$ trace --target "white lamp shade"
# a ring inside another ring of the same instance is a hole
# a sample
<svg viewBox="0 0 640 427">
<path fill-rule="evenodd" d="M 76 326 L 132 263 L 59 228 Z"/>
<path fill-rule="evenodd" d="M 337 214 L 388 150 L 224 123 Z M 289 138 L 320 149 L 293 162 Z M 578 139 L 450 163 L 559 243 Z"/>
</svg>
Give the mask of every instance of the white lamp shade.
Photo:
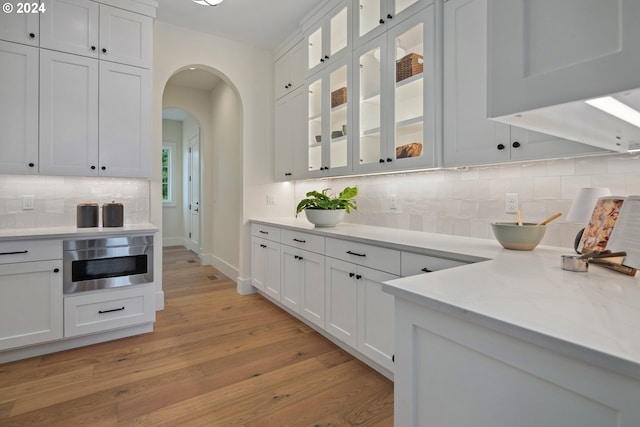
<svg viewBox="0 0 640 427">
<path fill-rule="evenodd" d="M 576 196 L 566 217 L 566 221 L 585 224 L 590 220 L 598 198 L 612 195 L 609 188 L 581 188 Z"/>
</svg>

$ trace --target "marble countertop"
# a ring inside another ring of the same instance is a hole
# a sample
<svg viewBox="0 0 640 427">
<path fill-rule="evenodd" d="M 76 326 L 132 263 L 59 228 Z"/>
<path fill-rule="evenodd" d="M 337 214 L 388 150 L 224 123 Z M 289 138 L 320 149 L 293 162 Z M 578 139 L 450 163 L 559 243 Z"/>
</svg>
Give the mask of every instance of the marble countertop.
<svg viewBox="0 0 640 427">
<path fill-rule="evenodd" d="M 85 238 L 107 236 L 116 236 L 149 233 L 154 233 L 159 231 L 158 227 L 149 223 L 144 224 L 128 225 L 121 227 L 97 227 L 87 228 L 67 227 L 48 227 L 15 229 L 0 229 L 0 241 L 30 240 L 39 239 L 50 239 L 81 238 Z"/>
<path fill-rule="evenodd" d="M 571 272 L 560 269 L 561 255 L 572 253 L 572 249 L 540 246 L 532 251 L 516 251 L 504 249 L 494 240 L 463 237 L 342 223 L 335 228 L 317 229 L 303 219 L 269 219 L 253 221 L 287 228 L 302 229 L 311 233 L 337 237 L 456 259 L 487 260 L 463 266 L 389 281 L 383 287 L 384 291 L 426 307 L 444 311 L 538 345 L 629 375 L 640 378 L 640 273 L 634 278 L 595 265 L 590 265 L 588 272 Z"/>
</svg>

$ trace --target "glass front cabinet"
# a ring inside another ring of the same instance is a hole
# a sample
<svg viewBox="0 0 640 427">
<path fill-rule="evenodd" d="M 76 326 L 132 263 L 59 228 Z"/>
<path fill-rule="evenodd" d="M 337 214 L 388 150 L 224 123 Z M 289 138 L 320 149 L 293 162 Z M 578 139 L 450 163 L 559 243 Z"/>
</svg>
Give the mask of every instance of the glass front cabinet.
<svg viewBox="0 0 640 427">
<path fill-rule="evenodd" d="M 366 43 L 381 34 L 428 5 L 432 1 L 426 0 L 353 0 L 354 18 L 354 23 L 353 40 L 356 47 Z"/>
<path fill-rule="evenodd" d="M 329 176 L 346 174 L 351 171 L 351 146 L 349 138 L 348 126 L 350 111 L 349 89 L 350 83 L 349 64 L 344 62 L 334 64 L 321 73 L 311 78 L 308 83 L 308 170 L 307 177 Z"/>
<path fill-rule="evenodd" d="M 353 171 L 358 173 L 400 169 L 422 168 L 437 166 L 434 153 L 435 141 L 435 116 L 434 77 L 435 72 L 434 7 L 430 6 L 395 26 L 387 32 L 358 48 L 354 53 L 354 96 L 355 103 Z"/>
<path fill-rule="evenodd" d="M 334 62 L 339 56 L 351 48 L 350 39 L 350 5 L 348 1 L 344 0 L 339 6 L 334 9 L 325 17 L 321 20 L 306 33 L 306 38 L 308 46 L 307 57 L 308 68 L 309 74 L 314 73 Z"/>
</svg>

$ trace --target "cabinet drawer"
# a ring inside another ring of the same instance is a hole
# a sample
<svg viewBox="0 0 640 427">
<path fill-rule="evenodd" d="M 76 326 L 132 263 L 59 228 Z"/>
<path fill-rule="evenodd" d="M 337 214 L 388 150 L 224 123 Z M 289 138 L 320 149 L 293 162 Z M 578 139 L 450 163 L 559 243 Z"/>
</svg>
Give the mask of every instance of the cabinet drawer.
<svg viewBox="0 0 640 427">
<path fill-rule="evenodd" d="M 401 257 L 401 276 L 405 277 L 428 272 L 441 270 L 466 265 L 467 263 L 463 261 L 458 261 L 431 256 L 407 252 L 402 252 Z"/>
<path fill-rule="evenodd" d="M 400 275 L 400 251 L 366 244 L 331 238 L 326 238 L 326 255 L 335 258 L 398 275 Z"/>
<path fill-rule="evenodd" d="M 297 231 L 283 229 L 281 232 L 281 243 L 320 254 L 324 254 L 325 248 L 325 239 L 324 237 L 308 233 Z"/>
<path fill-rule="evenodd" d="M 281 229 L 276 227 L 260 224 L 252 223 L 251 228 L 252 226 L 252 236 L 254 236 L 273 241 L 280 242 L 280 237 Z"/>
<path fill-rule="evenodd" d="M 69 296 L 64 298 L 64 329 L 65 337 L 70 337 L 152 322 L 155 320 L 154 283 L 134 286 L 118 289 L 112 289 L 85 295 Z"/>
<path fill-rule="evenodd" d="M 10 241 L 0 242 L 0 264 L 4 264 L 44 260 L 62 259 L 62 240 L 35 240 L 33 241 Z"/>
</svg>

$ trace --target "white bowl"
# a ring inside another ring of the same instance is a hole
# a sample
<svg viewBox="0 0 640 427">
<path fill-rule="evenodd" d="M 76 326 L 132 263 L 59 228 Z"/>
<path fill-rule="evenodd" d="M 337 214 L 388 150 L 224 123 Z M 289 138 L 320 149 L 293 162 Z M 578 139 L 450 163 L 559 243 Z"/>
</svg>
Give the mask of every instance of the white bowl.
<svg viewBox="0 0 640 427">
<path fill-rule="evenodd" d="M 346 211 L 343 209 L 330 210 L 316 209 L 305 209 L 305 214 L 308 221 L 312 223 L 317 227 L 333 227 L 340 222 L 341 222 L 344 217 Z"/>
</svg>

